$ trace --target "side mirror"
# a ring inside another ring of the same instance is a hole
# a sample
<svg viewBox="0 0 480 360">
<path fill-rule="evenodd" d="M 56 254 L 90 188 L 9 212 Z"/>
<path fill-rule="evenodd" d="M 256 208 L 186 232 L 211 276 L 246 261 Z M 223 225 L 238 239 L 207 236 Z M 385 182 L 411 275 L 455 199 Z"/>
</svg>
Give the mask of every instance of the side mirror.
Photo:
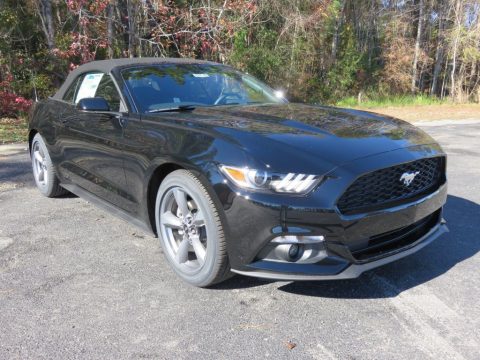
<svg viewBox="0 0 480 360">
<path fill-rule="evenodd" d="M 110 111 L 110 107 L 107 101 L 102 97 L 95 97 L 91 98 L 84 98 L 79 101 L 76 105 L 76 109 L 84 111 L 91 111 L 106 112 Z"/>
</svg>

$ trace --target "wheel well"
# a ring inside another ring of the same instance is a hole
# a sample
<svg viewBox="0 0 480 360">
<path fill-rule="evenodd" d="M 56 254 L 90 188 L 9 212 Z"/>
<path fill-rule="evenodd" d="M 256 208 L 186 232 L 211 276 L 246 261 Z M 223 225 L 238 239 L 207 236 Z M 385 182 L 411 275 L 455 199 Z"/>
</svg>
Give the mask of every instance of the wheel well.
<svg viewBox="0 0 480 360">
<path fill-rule="evenodd" d="M 38 133 L 38 131 L 34 129 L 32 129 L 29 133 L 28 138 L 29 148 L 29 152 L 31 151 L 31 147 L 34 136 Z"/>
<path fill-rule="evenodd" d="M 155 213 L 155 205 L 157 193 L 159 187 L 161 183 L 167 175 L 176 170 L 183 169 L 183 167 L 173 163 L 167 163 L 160 166 L 155 170 L 150 179 L 148 186 L 147 200 L 148 212 L 149 219 L 153 232 L 157 234 L 156 230 Z"/>
</svg>

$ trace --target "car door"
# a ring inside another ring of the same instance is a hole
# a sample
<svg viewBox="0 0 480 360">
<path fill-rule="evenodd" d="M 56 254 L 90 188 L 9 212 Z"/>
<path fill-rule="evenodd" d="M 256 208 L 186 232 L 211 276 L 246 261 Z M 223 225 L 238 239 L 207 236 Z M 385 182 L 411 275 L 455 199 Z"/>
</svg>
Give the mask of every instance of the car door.
<svg viewBox="0 0 480 360">
<path fill-rule="evenodd" d="M 116 87 L 110 75 L 99 72 L 84 73 L 75 94 L 75 99 L 70 113 L 61 120 L 64 125 L 63 133 L 61 135 L 62 157 L 63 161 L 60 165 L 62 176 L 66 178 L 71 182 L 108 202 L 128 211 L 132 205 L 129 198 L 123 165 L 123 137 L 124 127 L 127 122 L 127 114 Z M 81 99 L 91 97 L 104 97 L 110 105 L 110 112 L 79 111 L 75 106 Z"/>
</svg>

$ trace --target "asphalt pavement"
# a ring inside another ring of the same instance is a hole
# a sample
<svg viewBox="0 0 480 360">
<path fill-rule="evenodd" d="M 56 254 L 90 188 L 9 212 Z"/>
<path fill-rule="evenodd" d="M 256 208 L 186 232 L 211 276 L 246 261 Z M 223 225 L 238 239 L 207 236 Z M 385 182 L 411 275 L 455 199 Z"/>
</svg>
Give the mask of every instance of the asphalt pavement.
<svg viewBox="0 0 480 360">
<path fill-rule="evenodd" d="M 480 121 L 447 121 L 421 124 L 423 128 L 440 142 L 448 154 L 449 197 L 445 213 L 450 232 L 412 256 L 369 272 L 354 280 L 319 282 L 272 282 L 237 276 L 211 289 L 198 289 L 181 282 L 168 267 L 157 240 L 77 197 L 69 196 L 57 199 L 46 199 L 34 188 L 26 145 L 0 146 L 0 359 L 288 359 L 479 359 L 480 349 Z"/>
</svg>

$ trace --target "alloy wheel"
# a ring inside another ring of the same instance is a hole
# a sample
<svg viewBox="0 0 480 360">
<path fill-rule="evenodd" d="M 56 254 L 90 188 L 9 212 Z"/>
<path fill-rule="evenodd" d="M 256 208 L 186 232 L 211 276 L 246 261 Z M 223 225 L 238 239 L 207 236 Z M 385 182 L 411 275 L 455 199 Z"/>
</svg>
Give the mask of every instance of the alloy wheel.
<svg viewBox="0 0 480 360">
<path fill-rule="evenodd" d="M 35 142 L 33 148 L 32 156 L 33 162 L 33 170 L 35 178 L 37 182 L 40 186 L 45 187 L 48 185 L 48 169 L 45 154 L 43 150 L 40 146 L 39 142 Z"/>
<path fill-rule="evenodd" d="M 190 273 L 196 273 L 202 268 L 205 262 L 208 241 L 207 236 L 207 227 L 203 213 L 199 206 L 187 192 L 183 187 L 173 187 L 166 192 L 160 206 L 160 231 L 164 241 L 169 257 L 173 260 L 176 267 L 183 272 Z"/>
</svg>

